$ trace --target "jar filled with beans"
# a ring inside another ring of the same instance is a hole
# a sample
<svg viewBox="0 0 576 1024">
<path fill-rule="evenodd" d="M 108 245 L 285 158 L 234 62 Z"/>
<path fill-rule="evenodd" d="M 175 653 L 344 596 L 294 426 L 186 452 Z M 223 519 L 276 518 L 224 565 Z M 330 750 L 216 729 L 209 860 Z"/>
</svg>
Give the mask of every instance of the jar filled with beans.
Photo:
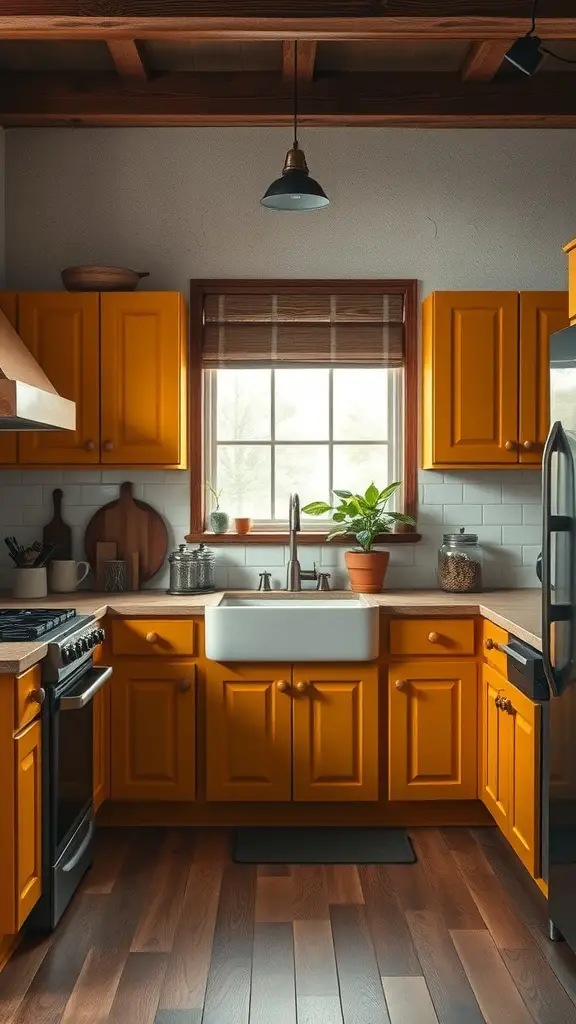
<svg viewBox="0 0 576 1024">
<path fill-rule="evenodd" d="M 443 542 L 439 551 L 439 559 L 438 568 L 440 589 L 451 592 L 470 592 L 482 590 L 482 554 L 477 535 L 472 533 L 466 533 L 464 527 L 457 533 L 443 535 Z"/>
</svg>

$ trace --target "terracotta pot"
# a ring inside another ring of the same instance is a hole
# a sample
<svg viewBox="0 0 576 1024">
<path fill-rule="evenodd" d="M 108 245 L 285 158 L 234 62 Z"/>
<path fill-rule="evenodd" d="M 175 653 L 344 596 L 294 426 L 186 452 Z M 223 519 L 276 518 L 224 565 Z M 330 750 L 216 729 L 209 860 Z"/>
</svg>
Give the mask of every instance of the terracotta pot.
<svg viewBox="0 0 576 1024">
<path fill-rule="evenodd" d="M 235 518 L 235 523 L 236 531 L 238 535 L 245 535 L 251 532 L 252 526 L 252 518 L 240 517 L 242 518 Z"/>
<path fill-rule="evenodd" d="M 349 573 L 352 591 L 360 593 L 377 593 L 381 591 L 390 556 L 389 552 L 375 551 L 368 553 L 353 551 L 347 551 L 344 556 Z"/>
</svg>

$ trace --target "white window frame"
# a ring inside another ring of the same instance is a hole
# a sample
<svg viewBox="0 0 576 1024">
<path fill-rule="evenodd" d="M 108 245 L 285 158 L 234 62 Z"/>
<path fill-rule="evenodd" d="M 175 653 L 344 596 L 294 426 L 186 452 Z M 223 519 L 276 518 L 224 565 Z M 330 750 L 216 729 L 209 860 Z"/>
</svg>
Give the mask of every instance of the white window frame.
<svg viewBox="0 0 576 1024">
<path fill-rule="evenodd" d="M 334 445 L 385 445 L 388 453 L 387 472 L 389 481 L 402 480 L 404 464 L 404 413 L 405 367 L 388 368 L 388 403 L 388 439 L 333 441 L 333 368 L 342 369 L 346 367 L 329 367 L 329 437 L 323 440 L 305 441 L 275 441 L 275 399 L 274 372 L 281 367 L 271 367 L 270 390 L 271 437 L 267 441 L 223 441 L 218 443 L 229 446 L 260 446 L 274 450 L 275 444 L 304 446 L 321 444 L 327 445 L 330 451 L 329 464 L 329 485 L 331 494 L 334 483 L 332 479 L 333 465 L 332 452 Z M 203 369 L 203 459 L 204 479 L 217 490 L 217 369 Z M 254 532 L 286 532 L 288 525 L 288 516 L 282 519 L 253 519 Z M 302 519 L 302 529 L 307 532 L 325 533 L 330 521 L 323 518 L 314 520 Z M 404 495 L 402 486 L 390 502 L 390 510 L 404 511 Z M 206 488 L 205 511 L 205 530 L 214 505 L 213 497 Z M 275 486 L 275 459 L 271 457 L 271 504 L 272 508 Z M 291 369 L 310 369 L 306 366 L 290 366 Z M 245 369 L 257 368 L 247 362 Z"/>
</svg>

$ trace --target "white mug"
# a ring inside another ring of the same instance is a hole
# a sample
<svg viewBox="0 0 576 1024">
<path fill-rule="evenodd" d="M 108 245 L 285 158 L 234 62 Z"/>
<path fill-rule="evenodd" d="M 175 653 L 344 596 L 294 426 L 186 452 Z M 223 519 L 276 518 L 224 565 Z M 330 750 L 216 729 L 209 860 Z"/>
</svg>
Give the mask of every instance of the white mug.
<svg viewBox="0 0 576 1024">
<path fill-rule="evenodd" d="M 52 560 L 49 565 L 49 569 L 48 578 L 50 591 L 57 593 L 69 593 L 74 591 L 77 587 L 86 577 L 90 570 L 90 566 L 88 562 L 71 560 Z"/>
<path fill-rule="evenodd" d="M 19 567 L 14 570 L 13 595 L 16 598 L 25 600 L 32 599 L 45 598 L 47 595 L 47 576 L 45 567 L 34 568 Z"/>
</svg>

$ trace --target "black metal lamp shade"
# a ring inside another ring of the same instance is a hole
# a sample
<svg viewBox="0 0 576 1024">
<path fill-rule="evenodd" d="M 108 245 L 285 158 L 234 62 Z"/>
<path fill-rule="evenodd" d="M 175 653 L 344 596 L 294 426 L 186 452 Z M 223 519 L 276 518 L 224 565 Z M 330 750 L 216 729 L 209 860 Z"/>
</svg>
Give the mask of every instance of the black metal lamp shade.
<svg viewBox="0 0 576 1024">
<path fill-rule="evenodd" d="M 536 72 L 544 57 L 544 54 L 541 49 L 541 39 L 534 35 L 529 34 L 516 40 L 505 55 L 505 59 L 526 75 L 531 76 Z"/>
<path fill-rule="evenodd" d="M 261 201 L 261 205 L 271 209 L 282 211 L 308 212 L 324 208 L 329 205 L 329 200 L 319 183 L 314 178 L 310 177 L 304 153 L 295 142 L 293 147 L 287 154 L 282 176 L 274 181 L 267 189 Z"/>
</svg>

